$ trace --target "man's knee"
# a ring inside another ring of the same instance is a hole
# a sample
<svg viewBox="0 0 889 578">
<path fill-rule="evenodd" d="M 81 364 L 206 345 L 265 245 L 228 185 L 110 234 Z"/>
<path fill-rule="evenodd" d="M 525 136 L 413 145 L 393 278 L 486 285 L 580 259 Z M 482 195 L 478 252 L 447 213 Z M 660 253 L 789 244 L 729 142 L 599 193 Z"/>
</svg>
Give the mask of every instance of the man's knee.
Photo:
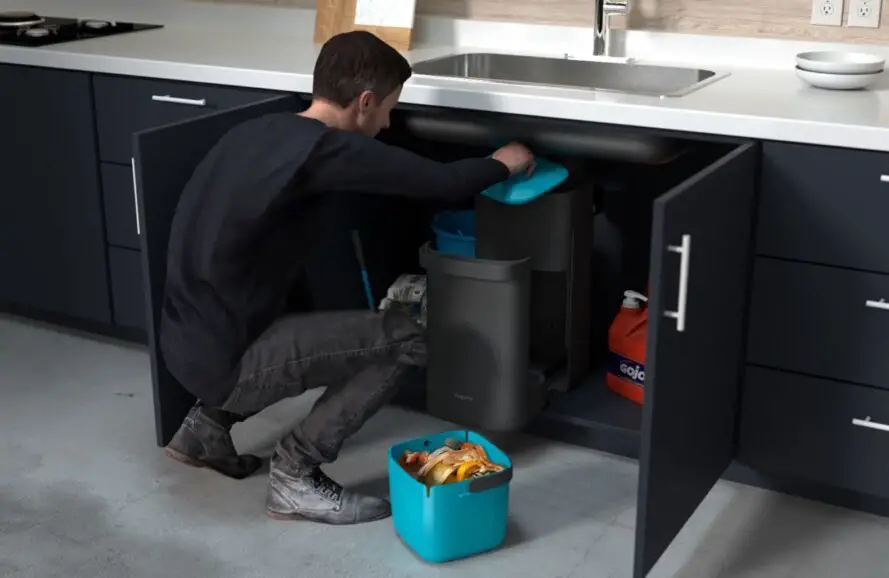
<svg viewBox="0 0 889 578">
<path fill-rule="evenodd" d="M 384 334 L 387 340 L 395 342 L 423 341 L 425 334 L 425 328 L 406 311 L 398 307 L 393 307 L 382 312 L 382 325 Z"/>
<path fill-rule="evenodd" d="M 428 357 L 427 350 L 427 345 L 425 335 L 421 333 L 407 340 L 404 347 L 403 354 L 399 357 L 398 361 L 405 364 L 420 367 L 426 367 Z"/>
</svg>

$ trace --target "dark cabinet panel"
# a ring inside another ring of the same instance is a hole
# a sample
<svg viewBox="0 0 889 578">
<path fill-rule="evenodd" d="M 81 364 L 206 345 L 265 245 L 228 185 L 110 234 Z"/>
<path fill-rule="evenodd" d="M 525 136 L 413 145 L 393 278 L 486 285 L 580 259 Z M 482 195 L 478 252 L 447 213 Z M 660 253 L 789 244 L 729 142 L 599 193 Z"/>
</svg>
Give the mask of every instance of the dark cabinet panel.
<svg viewBox="0 0 889 578">
<path fill-rule="evenodd" d="M 101 160 L 125 164 L 129 164 L 132 156 L 132 136 L 138 131 L 204 115 L 266 99 L 273 96 L 272 92 L 250 89 L 214 86 L 152 79 L 110 76 L 94 76 L 95 100 Z"/>
<path fill-rule="evenodd" d="M 884 220 L 889 211 L 889 154 L 884 153 L 782 143 L 766 143 L 763 148 L 762 178 L 757 238 L 757 253 L 764 255 L 866 270 L 889 272 L 889 229 Z"/>
<path fill-rule="evenodd" d="M 889 388 L 889 304 L 889 275 L 862 272 L 817 265 L 758 258 L 754 270 L 747 359 L 750 363 L 876 386 Z"/>
<path fill-rule="evenodd" d="M 146 280 L 149 342 L 154 392 L 157 444 L 164 446 L 181 424 L 194 399 L 171 374 L 165 365 L 158 341 L 158 332 L 166 275 L 167 248 L 171 223 L 182 191 L 199 163 L 220 138 L 233 127 L 252 118 L 277 112 L 302 110 L 304 103 L 297 96 L 273 97 L 257 103 L 138 133 L 134 138 L 137 191 L 142 245 L 143 275 Z"/>
<path fill-rule="evenodd" d="M 731 462 L 734 452 L 738 391 L 741 377 L 747 279 L 750 265 L 757 156 L 757 146 L 746 143 L 658 199 L 654 206 L 650 282 L 651 296 L 649 319 L 635 554 L 635 577 L 644 578 Z"/>
<path fill-rule="evenodd" d="M 0 65 L 0 123 L 6 136 L 0 145 L 0 172 L 4 175 L 0 191 L 0 301 L 94 322 L 109 323 L 111 319 L 100 186 L 97 166 L 95 129 L 93 120 L 90 76 L 84 73 L 18 66 Z"/>
<path fill-rule="evenodd" d="M 108 163 L 101 163 L 101 170 L 107 238 L 109 244 L 121 247 L 136 249 L 140 248 L 134 190 L 133 173 L 131 166 L 124 166 Z"/>
<path fill-rule="evenodd" d="M 114 324 L 123 327 L 145 330 L 147 326 L 145 308 L 145 298 L 140 251 L 114 247 L 109 247 L 109 263 L 113 309 Z"/>
<path fill-rule="evenodd" d="M 885 498 L 889 496 L 889 392 L 852 384 L 791 374 L 763 368 L 748 367 L 745 378 L 738 458 L 745 464 L 763 471 L 795 477 Z"/>
</svg>

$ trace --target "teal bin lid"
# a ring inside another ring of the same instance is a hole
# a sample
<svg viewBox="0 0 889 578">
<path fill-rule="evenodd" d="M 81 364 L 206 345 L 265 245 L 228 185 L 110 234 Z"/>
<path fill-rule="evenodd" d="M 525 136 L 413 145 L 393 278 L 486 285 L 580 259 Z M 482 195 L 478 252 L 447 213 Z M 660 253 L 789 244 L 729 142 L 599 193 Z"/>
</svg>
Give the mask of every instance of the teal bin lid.
<svg viewBox="0 0 889 578">
<path fill-rule="evenodd" d="M 523 173 L 514 175 L 507 180 L 486 189 L 482 194 L 500 203 L 515 205 L 527 203 L 543 195 L 563 183 L 568 177 L 568 170 L 563 166 L 543 158 L 537 158 L 535 170 L 530 175 Z"/>
</svg>

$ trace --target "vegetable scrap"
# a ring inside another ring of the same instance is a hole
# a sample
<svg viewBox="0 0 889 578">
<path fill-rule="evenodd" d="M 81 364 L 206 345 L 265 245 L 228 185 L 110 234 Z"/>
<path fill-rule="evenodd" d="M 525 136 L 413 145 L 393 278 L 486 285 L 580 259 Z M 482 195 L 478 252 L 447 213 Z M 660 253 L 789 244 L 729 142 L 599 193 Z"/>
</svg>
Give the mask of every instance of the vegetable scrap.
<svg viewBox="0 0 889 578">
<path fill-rule="evenodd" d="M 484 476 L 503 471 L 505 467 L 491 462 L 481 445 L 467 442 L 460 442 L 456 440 L 447 440 L 444 446 L 432 452 L 424 451 L 415 452 L 405 451 L 399 461 L 400 465 L 417 480 L 429 486 L 455 483 Z"/>
</svg>

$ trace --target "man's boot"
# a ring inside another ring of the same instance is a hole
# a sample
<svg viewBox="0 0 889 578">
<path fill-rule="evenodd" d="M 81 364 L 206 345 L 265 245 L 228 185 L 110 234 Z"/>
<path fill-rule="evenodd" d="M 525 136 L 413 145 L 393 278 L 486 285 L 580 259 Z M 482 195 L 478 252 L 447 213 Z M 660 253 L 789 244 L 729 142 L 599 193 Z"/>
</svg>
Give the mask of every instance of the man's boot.
<svg viewBox="0 0 889 578">
<path fill-rule="evenodd" d="M 210 417 L 214 411 L 196 405 L 190 411 L 179 430 L 165 448 L 166 455 L 178 461 L 194 467 L 206 467 L 224 475 L 236 479 L 243 479 L 255 473 L 262 465 L 261 459 L 253 454 L 238 455 L 234 447 L 230 433 L 231 423 L 222 424 Z"/>
<path fill-rule="evenodd" d="M 391 516 L 391 508 L 388 500 L 359 494 L 344 488 L 325 474 L 318 466 L 295 464 L 276 455 L 272 460 L 269 486 L 266 504 L 268 517 L 280 520 L 304 519 L 328 524 L 339 525 L 359 524 L 383 519 Z"/>
</svg>

